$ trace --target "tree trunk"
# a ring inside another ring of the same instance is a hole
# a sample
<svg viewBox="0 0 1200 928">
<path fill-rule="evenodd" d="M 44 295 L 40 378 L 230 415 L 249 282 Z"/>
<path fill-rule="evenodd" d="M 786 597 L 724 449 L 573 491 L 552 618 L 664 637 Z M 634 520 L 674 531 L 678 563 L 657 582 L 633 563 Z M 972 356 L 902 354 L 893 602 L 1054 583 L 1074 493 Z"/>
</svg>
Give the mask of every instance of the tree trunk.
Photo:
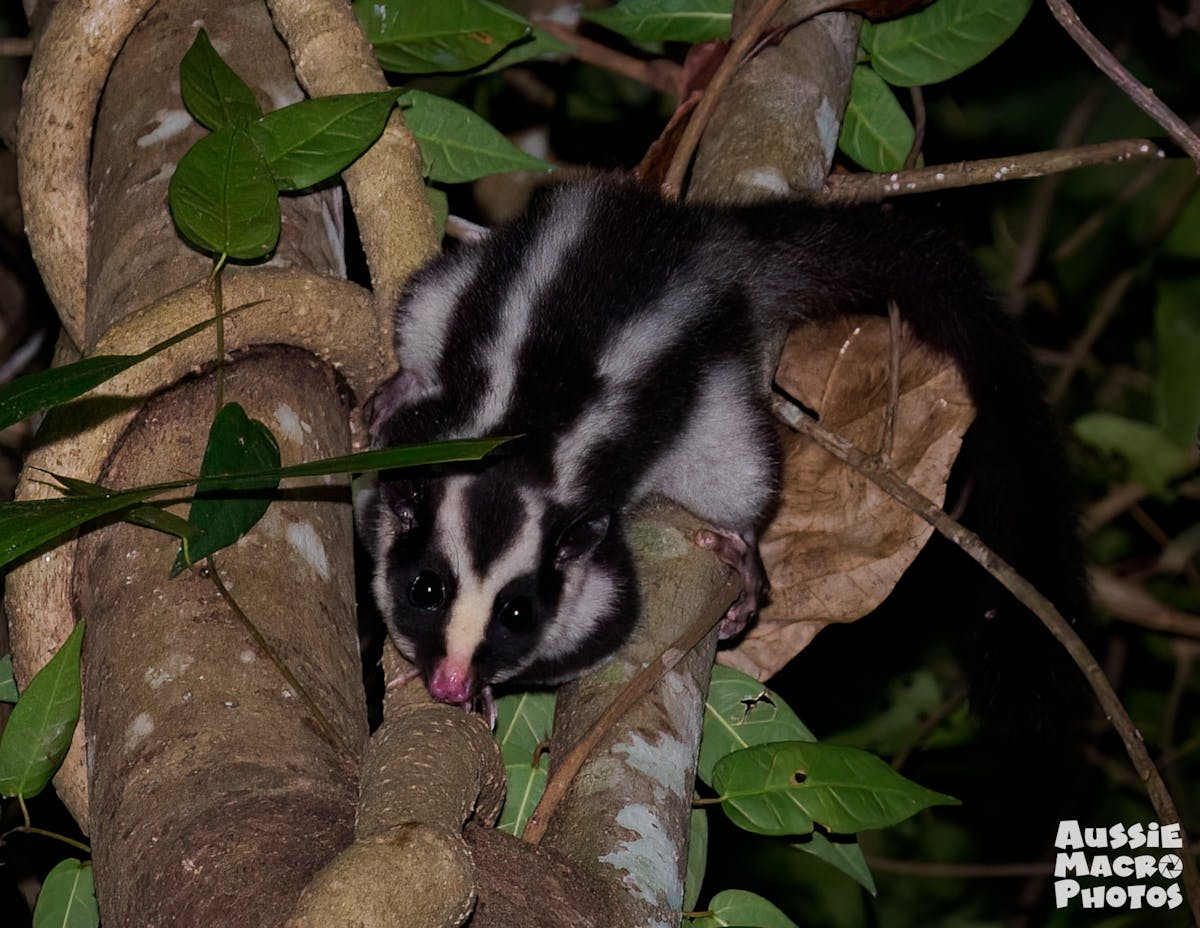
<svg viewBox="0 0 1200 928">
<path fill-rule="evenodd" d="M 10 575 L 8 598 L 19 677 L 27 681 L 79 619 L 86 619 L 84 724 L 56 786 L 95 839 L 98 889 L 105 924 L 270 925 L 283 923 L 301 896 L 295 924 L 459 925 L 475 905 L 474 925 L 659 924 L 678 920 L 694 768 L 714 637 L 666 677 L 593 756 L 536 849 L 476 828 L 461 838 L 466 822 L 487 825 L 498 809 L 495 751 L 475 720 L 433 705 L 412 688 L 389 695 L 385 723 L 371 743 L 357 821 L 353 802 L 365 732 L 355 646 L 349 514 L 344 483 L 333 481 L 288 493 L 241 543 L 216 555 L 217 570 L 237 609 L 202 572 L 167 580 L 174 543 L 126 523 L 93 529 L 26 562 Z M 21 119 L 22 181 L 32 247 L 66 326 L 58 358 L 136 351 L 210 314 L 206 261 L 176 237 L 165 207 L 166 181 L 181 154 L 201 133 L 179 102 L 178 64 L 200 24 L 269 110 L 300 98 L 288 57 L 310 94 L 384 87 L 345 3 L 289 0 L 199 3 L 190 0 L 61 0 L 41 31 Z M 279 436 L 285 463 L 349 450 L 349 408 L 389 371 L 390 305 L 407 274 L 434 250 L 413 142 L 395 119 L 381 144 L 346 174 L 378 298 L 344 281 L 337 190 L 284 199 L 283 239 L 271 265 L 225 272 L 225 306 L 266 299 L 228 321 L 226 399 L 239 401 Z M 829 165 L 855 50 L 855 19 L 833 15 L 800 27 L 738 75 L 724 106 L 787 113 L 789 135 L 753 123 L 752 143 L 733 112 L 714 121 L 698 160 L 693 196 L 734 189 L 736 199 L 818 187 Z M 212 342 L 193 338 L 48 419 L 30 465 L 120 487 L 197 471 L 213 406 Z M 574 742 L 622 682 L 704 611 L 733 596 L 727 572 L 692 544 L 695 521 L 667 512 L 637 529 L 647 614 L 653 622 L 606 671 L 563 690 L 554 753 Z M 297 693 L 237 617 L 243 611 L 304 690 Z M 27 468 L 18 497 L 49 496 Z M 420 904 L 397 908 L 396 897 L 421 882 Z M 344 876 L 370 873 L 346 900 Z"/>
<path fill-rule="evenodd" d="M 83 724 L 55 786 L 94 842 L 98 893 L 105 924 L 271 925 L 283 922 L 310 876 L 353 837 L 358 761 L 367 737 L 357 643 L 348 480 L 322 479 L 287 487 L 252 532 L 214 558 L 225 592 L 202 570 L 167 578 L 177 544 L 166 536 L 123 523 L 85 530 L 78 540 L 55 546 L 10 573 L 7 595 L 19 678 L 27 682 L 77 621 L 86 620 Z M 204 131 L 187 115 L 179 96 L 179 63 L 201 25 L 268 111 L 303 98 L 288 52 L 262 0 L 61 1 L 50 13 L 35 51 L 21 117 L 21 181 L 33 251 L 65 322 L 58 362 L 98 353 L 133 353 L 213 313 L 208 258 L 186 247 L 175 233 L 165 203 L 173 165 Z M 283 233 L 268 266 L 225 270 L 225 307 L 264 300 L 227 321 L 224 401 L 237 401 L 273 430 L 286 464 L 350 451 L 349 409 L 395 366 L 379 333 L 391 310 L 346 281 L 339 188 L 283 199 Z M 197 472 L 215 401 L 213 340 L 202 336 L 190 339 L 48 417 L 18 490 L 19 499 L 51 495 L 34 466 L 120 488 Z M 428 211 L 419 195 L 399 198 L 416 221 L 369 251 L 376 282 L 389 296 L 435 246 Z M 410 136 L 394 127 L 376 155 L 376 173 L 401 190 L 420 190 L 419 162 Z M 364 206 L 365 226 L 391 229 L 385 203 Z"/>
</svg>

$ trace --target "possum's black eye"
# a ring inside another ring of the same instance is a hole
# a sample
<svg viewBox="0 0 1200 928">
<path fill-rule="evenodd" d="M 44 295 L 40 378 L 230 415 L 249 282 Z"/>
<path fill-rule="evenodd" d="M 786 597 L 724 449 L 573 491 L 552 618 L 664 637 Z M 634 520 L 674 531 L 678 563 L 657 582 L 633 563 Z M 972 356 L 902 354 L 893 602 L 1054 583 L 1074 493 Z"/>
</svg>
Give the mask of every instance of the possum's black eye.
<svg viewBox="0 0 1200 928">
<path fill-rule="evenodd" d="M 500 608 L 497 614 L 499 621 L 507 628 L 515 632 L 528 631 L 534 625 L 534 609 L 532 599 L 527 596 L 516 596 L 506 601 Z"/>
<path fill-rule="evenodd" d="M 445 587 L 442 579 L 436 572 L 429 570 L 422 570 L 411 582 L 408 589 L 408 596 L 411 603 L 418 608 L 428 610 L 438 609 L 443 603 L 445 598 Z"/>
</svg>

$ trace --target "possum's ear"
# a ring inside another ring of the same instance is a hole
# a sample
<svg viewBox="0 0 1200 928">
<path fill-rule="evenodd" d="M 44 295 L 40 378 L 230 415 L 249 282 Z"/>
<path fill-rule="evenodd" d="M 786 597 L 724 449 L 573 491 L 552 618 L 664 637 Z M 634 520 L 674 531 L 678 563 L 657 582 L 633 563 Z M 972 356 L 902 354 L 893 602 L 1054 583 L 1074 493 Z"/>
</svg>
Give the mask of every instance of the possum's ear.
<svg viewBox="0 0 1200 928">
<path fill-rule="evenodd" d="M 364 403 L 364 418 L 372 439 L 378 439 L 385 424 L 404 406 L 412 405 L 429 392 L 428 387 L 417 374 L 411 371 L 401 370 L 382 383 Z"/>
<path fill-rule="evenodd" d="M 398 534 L 405 534 L 415 527 L 417 520 L 417 506 L 420 495 L 420 487 L 416 482 L 407 480 L 398 480 L 393 482 L 380 482 L 380 496 L 395 518 L 395 526 Z"/>
<path fill-rule="evenodd" d="M 588 554 L 596 548 L 606 537 L 610 522 L 610 515 L 606 513 L 597 514 L 591 513 L 577 518 L 563 531 L 557 542 L 556 563 L 560 565 Z"/>
</svg>

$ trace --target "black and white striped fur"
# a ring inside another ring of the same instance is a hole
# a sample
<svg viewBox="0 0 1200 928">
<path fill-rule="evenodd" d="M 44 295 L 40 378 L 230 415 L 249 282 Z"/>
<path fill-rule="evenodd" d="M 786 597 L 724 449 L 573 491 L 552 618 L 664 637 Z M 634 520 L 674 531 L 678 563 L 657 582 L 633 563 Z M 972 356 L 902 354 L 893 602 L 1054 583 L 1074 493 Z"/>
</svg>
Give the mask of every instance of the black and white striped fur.
<svg viewBox="0 0 1200 928">
<path fill-rule="evenodd" d="M 447 467 L 418 476 L 388 475 L 367 505 L 366 538 L 376 557 L 375 593 L 396 645 L 420 668 L 435 698 L 465 704 L 490 685 L 512 679 L 552 682 L 574 676 L 611 654 L 629 636 L 638 612 L 635 577 L 623 530 L 631 508 L 648 495 L 661 493 L 743 543 L 742 571 L 754 584 L 757 536 L 777 496 L 779 449 L 767 403 L 773 347 L 788 324 L 854 312 L 880 312 L 893 298 L 917 337 L 959 361 L 979 410 L 975 509 L 996 508 L 1001 520 L 989 540 L 1051 594 L 1077 604 L 1078 563 L 1056 440 L 1039 397 L 1038 379 L 1013 327 L 988 297 L 976 268 L 952 240 L 874 208 L 832 211 L 788 202 L 738 208 L 669 204 L 627 181 L 606 179 L 552 189 L 523 217 L 432 262 L 413 279 L 395 317 L 399 372 L 372 398 L 372 432 L 375 446 L 490 435 L 524 435 L 510 453 L 480 465 Z M 1020 487 L 1032 515 L 1015 517 L 1006 487 Z M 1038 532 L 1037 551 L 1024 558 L 1020 532 Z"/>
</svg>

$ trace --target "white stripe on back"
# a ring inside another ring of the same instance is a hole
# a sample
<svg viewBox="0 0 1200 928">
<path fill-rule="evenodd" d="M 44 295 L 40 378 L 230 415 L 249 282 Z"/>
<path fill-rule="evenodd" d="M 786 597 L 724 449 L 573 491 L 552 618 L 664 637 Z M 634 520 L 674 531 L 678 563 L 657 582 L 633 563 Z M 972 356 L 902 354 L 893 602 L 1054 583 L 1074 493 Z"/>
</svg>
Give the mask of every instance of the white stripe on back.
<svg viewBox="0 0 1200 928">
<path fill-rule="evenodd" d="M 460 431 L 465 435 L 486 435 L 494 431 L 510 405 L 517 377 L 518 355 L 528 337 L 533 308 L 541 295 L 560 273 L 569 273 L 562 263 L 587 227 L 588 200 L 583 191 L 572 190 L 558 196 L 553 212 L 540 230 L 539 238 L 532 243 L 502 305 L 497 311 L 498 329 L 487 348 L 487 366 L 489 380 L 480 408 L 471 422 Z"/>
<path fill-rule="evenodd" d="M 397 321 L 397 356 L 401 370 L 414 373 L 431 394 L 439 388 L 438 367 L 445 349 L 446 340 L 456 305 L 474 280 L 480 264 L 481 253 L 477 250 L 463 258 L 454 260 L 443 267 L 436 276 L 423 282 L 402 309 Z"/>
<path fill-rule="evenodd" d="M 620 419 L 625 415 L 636 391 L 643 383 L 656 361 L 684 337 L 692 320 L 706 309 L 704 288 L 689 282 L 677 284 L 672 280 L 667 282 L 662 296 L 647 311 L 636 316 L 615 333 L 604 349 L 597 364 L 597 375 L 601 382 L 598 400 L 578 417 L 572 427 L 556 443 L 554 455 L 555 499 L 567 506 L 582 503 L 582 468 L 588 451 L 608 436 L 622 431 Z M 678 276 L 684 279 L 688 276 L 686 267 Z"/>
</svg>

